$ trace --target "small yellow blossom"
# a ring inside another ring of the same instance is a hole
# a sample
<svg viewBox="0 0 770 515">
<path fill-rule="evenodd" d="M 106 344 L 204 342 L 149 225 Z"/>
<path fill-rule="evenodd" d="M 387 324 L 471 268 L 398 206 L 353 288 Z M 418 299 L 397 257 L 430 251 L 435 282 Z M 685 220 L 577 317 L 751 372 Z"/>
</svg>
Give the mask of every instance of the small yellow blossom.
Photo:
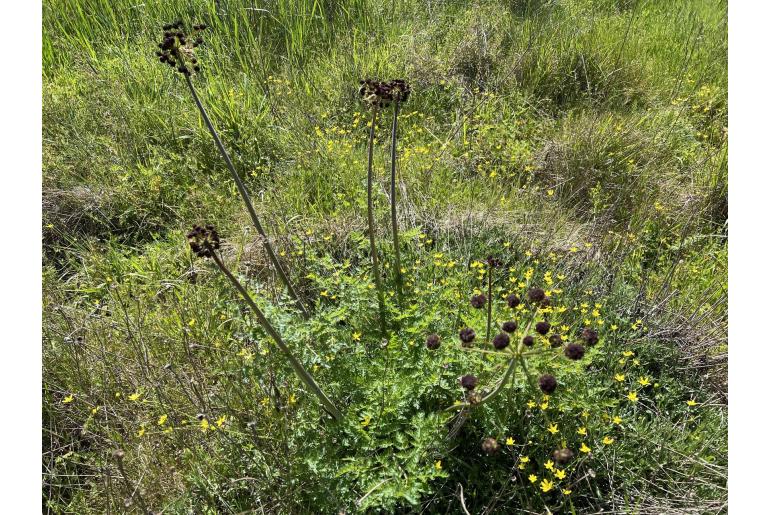
<svg viewBox="0 0 770 515">
<path fill-rule="evenodd" d="M 638 383 L 642 386 L 648 386 L 651 384 L 649 378 L 645 376 L 643 376 L 638 379 Z"/>
<path fill-rule="evenodd" d="M 531 483 L 536 483 L 538 479 L 538 477 L 534 474 L 530 474 L 528 478 Z"/>
<path fill-rule="evenodd" d="M 227 418 L 226 415 L 223 415 L 219 417 L 216 422 L 217 427 L 221 427 L 220 428 L 225 424 Z"/>
<path fill-rule="evenodd" d="M 168 417 L 165 413 L 158 418 L 157 425 L 162 426 L 167 422 Z"/>
<path fill-rule="evenodd" d="M 437 470 L 441 470 L 442 468 L 442 464 L 441 460 L 439 460 L 435 462 L 434 467 Z"/>
<path fill-rule="evenodd" d="M 572 492 L 573 491 L 569 489 L 566 489 L 562 490 L 562 492 L 564 495 L 570 495 Z"/>
<path fill-rule="evenodd" d="M 512 437 L 508 437 L 506 440 L 506 445 L 510 446 L 514 445 L 515 442 L 513 438 Z"/>
<path fill-rule="evenodd" d="M 614 438 L 608 437 L 610 436 L 605 436 L 602 441 L 605 445 L 610 445 L 614 442 Z"/>
<path fill-rule="evenodd" d="M 614 377 L 616 381 L 621 382 L 625 380 L 625 375 L 623 374 L 616 374 Z"/>
<path fill-rule="evenodd" d="M 531 400 L 527 402 L 527 407 L 531 409 L 537 406 L 537 404 L 533 401 Z"/>
<path fill-rule="evenodd" d="M 558 427 L 558 425 L 554 423 L 552 423 L 548 428 L 548 430 L 550 433 L 555 435 L 556 434 L 559 432 L 557 425 Z"/>
<path fill-rule="evenodd" d="M 587 434 L 587 430 L 586 427 L 580 427 L 577 431 L 578 434 L 584 436 L 588 435 Z"/>
<path fill-rule="evenodd" d="M 145 434 L 146 430 L 147 429 L 143 426 L 142 426 L 137 433 L 137 437 L 141 437 Z"/>
<path fill-rule="evenodd" d="M 352 339 L 355 341 L 360 341 L 361 335 L 362 334 L 358 332 L 354 332 L 352 335 Z"/>
<path fill-rule="evenodd" d="M 372 417 L 369 415 L 365 415 L 367 416 L 364 416 L 360 424 L 363 429 L 369 425 L 370 425 L 371 419 Z"/>
<path fill-rule="evenodd" d="M 200 428 L 202 432 L 205 432 L 211 429 L 209 421 L 205 418 L 203 418 L 200 422 Z"/>
<path fill-rule="evenodd" d="M 549 491 L 554 487 L 553 482 L 547 479 L 543 479 L 540 484 L 540 489 L 545 493 Z"/>
<path fill-rule="evenodd" d="M 554 465 L 553 461 L 549 460 L 548 461 L 544 463 L 544 468 L 548 470 L 553 471 L 554 469 Z"/>
<path fill-rule="evenodd" d="M 530 460 L 531 459 L 527 456 L 523 456 L 520 458 L 520 462 L 523 463 L 528 463 Z"/>
<path fill-rule="evenodd" d="M 629 392 L 627 396 L 628 400 L 629 400 L 633 402 L 637 402 L 638 401 L 638 397 L 636 393 L 637 392 Z"/>
<path fill-rule="evenodd" d="M 614 416 L 612 420 L 613 424 L 618 425 L 622 423 L 622 418 L 618 416 Z"/>
<path fill-rule="evenodd" d="M 633 351 L 628 351 L 628 350 L 623 352 L 623 356 L 627 357 L 631 357 L 635 354 L 634 353 Z"/>
<path fill-rule="evenodd" d="M 557 469 L 554 473 L 555 477 L 556 477 L 561 480 L 565 479 L 566 475 L 566 472 L 563 470 Z"/>
<path fill-rule="evenodd" d="M 74 396 L 75 395 L 71 394 L 67 396 L 62 400 L 63 405 L 64 404 L 67 404 L 72 402 L 74 400 Z"/>
<path fill-rule="evenodd" d="M 696 406 L 698 404 L 695 400 L 691 399 L 686 401 L 687 406 L 692 407 Z"/>
<path fill-rule="evenodd" d="M 579 450 L 584 453 L 589 453 L 591 452 L 591 448 L 586 445 L 585 442 L 582 442 Z"/>
<path fill-rule="evenodd" d="M 137 392 L 130 394 L 128 398 L 132 401 L 137 401 L 141 396 L 141 394 Z"/>
</svg>

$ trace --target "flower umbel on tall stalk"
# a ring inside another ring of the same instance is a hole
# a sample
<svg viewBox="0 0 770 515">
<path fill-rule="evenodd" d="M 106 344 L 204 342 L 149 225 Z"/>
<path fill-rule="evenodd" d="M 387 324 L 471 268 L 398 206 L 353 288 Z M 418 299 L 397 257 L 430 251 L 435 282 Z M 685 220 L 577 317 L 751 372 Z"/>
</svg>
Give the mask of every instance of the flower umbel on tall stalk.
<svg viewBox="0 0 770 515">
<path fill-rule="evenodd" d="M 341 412 L 323 391 L 297 358 L 292 353 L 280 335 L 253 300 L 246 289 L 230 271 L 226 266 L 218 252 L 220 245 L 220 240 L 216 230 L 212 225 L 201 226 L 195 225 L 187 235 L 188 242 L 192 251 L 198 256 L 204 258 L 211 258 L 239 293 L 250 308 L 265 331 L 274 341 L 287 358 L 294 371 L 300 379 L 319 399 L 325 410 L 336 420 L 340 420 L 342 416 Z"/>
<path fill-rule="evenodd" d="M 407 101 L 411 92 L 411 88 L 404 80 L 398 79 L 394 79 L 389 84 L 391 94 L 393 98 L 394 106 L 391 136 L 391 162 L 390 193 L 391 223 L 393 236 L 393 240 L 396 284 L 399 301 L 401 301 L 403 296 L 402 287 L 403 281 L 401 269 L 397 214 L 396 189 L 397 152 L 396 147 L 397 139 L 398 119 L 400 104 Z"/>
<path fill-rule="evenodd" d="M 191 79 L 193 72 L 200 72 L 201 68 L 196 55 L 196 48 L 204 43 L 201 33 L 207 28 L 205 24 L 194 25 L 192 31 L 188 34 L 182 21 L 164 26 L 163 38 L 158 45 L 160 50 L 156 52 L 160 62 L 168 64 L 184 76 L 186 83 L 196 105 L 236 185 L 253 223 L 259 234 L 269 258 L 279 277 L 305 319 L 309 318 L 309 313 L 296 292 L 276 254 L 254 208 L 248 191 L 236 170 L 228 153 L 209 116 L 200 99 Z"/>
<path fill-rule="evenodd" d="M 392 98 L 388 84 L 370 79 L 364 79 L 360 84 L 359 93 L 364 103 L 371 108 L 372 114 L 368 148 L 367 191 L 367 213 L 371 260 L 372 260 L 372 271 L 378 296 L 380 327 L 383 336 L 386 332 L 386 320 L 385 297 L 379 269 L 379 264 L 375 236 L 373 205 L 373 150 L 376 124 L 380 108 L 389 105 Z"/>
</svg>

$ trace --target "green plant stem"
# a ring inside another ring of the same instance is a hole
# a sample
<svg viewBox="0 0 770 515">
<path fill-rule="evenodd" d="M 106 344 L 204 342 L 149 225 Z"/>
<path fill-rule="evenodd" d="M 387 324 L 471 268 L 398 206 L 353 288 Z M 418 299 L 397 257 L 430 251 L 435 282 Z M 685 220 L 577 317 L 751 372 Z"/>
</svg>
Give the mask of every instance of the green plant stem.
<svg viewBox="0 0 770 515">
<path fill-rule="evenodd" d="M 394 103 L 394 109 L 391 138 L 391 167 L 390 190 L 391 216 L 391 220 L 393 239 L 396 284 L 399 303 L 403 300 L 401 265 L 396 202 L 396 188 L 397 151 L 396 147 L 397 143 L 397 129 L 399 109 L 399 102 L 397 98 Z"/>
<path fill-rule="evenodd" d="M 487 344 L 490 344 L 491 330 L 492 308 L 493 299 L 492 296 L 492 274 L 493 266 L 489 263 L 488 274 L 488 297 L 487 316 L 486 339 Z"/>
<path fill-rule="evenodd" d="M 341 413 L 331 400 L 330 400 L 303 366 L 295 357 L 284 342 L 279 334 L 269 322 L 263 313 L 253 300 L 248 292 L 234 276 L 224 264 L 219 256 L 214 252 L 212 252 L 212 257 L 219 268 L 229 280 L 247 303 L 264 329 L 272 338 L 276 343 L 281 351 L 285 354 L 295 372 L 310 390 L 317 396 L 328 413 L 336 420 L 343 418 Z"/>
<path fill-rule="evenodd" d="M 367 211 L 372 271 L 378 296 L 380 325 L 381 332 L 383 336 L 386 334 L 386 318 L 384 293 L 381 281 L 375 237 L 373 206 L 373 150 L 375 129 L 378 113 L 378 107 L 372 107 L 372 116 L 368 149 L 367 201 Z"/>
<path fill-rule="evenodd" d="M 263 240 L 263 244 L 271 262 L 283 283 L 305 319 L 309 318 L 309 313 L 300 299 L 271 245 L 268 237 L 264 230 L 252 203 L 248 192 L 243 182 L 237 172 L 226 150 L 203 105 L 189 76 L 185 75 L 186 83 L 206 125 L 216 145 L 230 172 L 255 227 Z"/>
<path fill-rule="evenodd" d="M 490 393 L 485 396 L 476 404 L 465 403 L 457 404 L 445 409 L 445 411 L 451 411 L 459 408 L 476 407 L 481 405 L 496 397 L 507 383 L 515 377 L 515 370 L 517 361 L 517 357 L 515 354 L 510 360 L 504 376 L 496 387 Z"/>
</svg>

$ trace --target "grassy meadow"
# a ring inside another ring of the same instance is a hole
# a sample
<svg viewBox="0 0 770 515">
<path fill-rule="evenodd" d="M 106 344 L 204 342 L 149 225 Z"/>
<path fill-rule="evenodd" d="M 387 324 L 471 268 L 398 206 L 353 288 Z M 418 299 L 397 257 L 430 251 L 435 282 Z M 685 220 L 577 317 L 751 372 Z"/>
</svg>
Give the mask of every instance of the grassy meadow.
<svg viewBox="0 0 770 515">
<path fill-rule="evenodd" d="M 470 1 L 191 0 L 45 0 L 43 6 L 43 350 L 42 505 L 44 513 L 574 513 L 699 514 L 727 512 L 727 2 L 718 0 L 506 0 Z M 202 70 L 190 78 L 250 196 L 267 238 L 257 230 L 181 73 L 157 60 L 158 44 L 173 21 L 208 25 L 194 52 Z M 359 80 L 407 80 L 412 94 L 399 104 L 396 181 L 391 187 L 393 105 L 382 107 L 372 128 L 372 107 L 359 95 Z M 194 224 L 217 227 L 216 259 L 199 258 L 187 239 Z M 309 316 L 302 315 L 264 245 L 268 240 Z M 320 387 L 341 416 L 322 406 L 315 388 Z M 283 343 L 278 343 L 256 313 L 262 313 Z M 396 248 L 392 229 L 394 211 L 399 230 Z M 371 134 L 372 181 L 367 182 Z"/>
</svg>

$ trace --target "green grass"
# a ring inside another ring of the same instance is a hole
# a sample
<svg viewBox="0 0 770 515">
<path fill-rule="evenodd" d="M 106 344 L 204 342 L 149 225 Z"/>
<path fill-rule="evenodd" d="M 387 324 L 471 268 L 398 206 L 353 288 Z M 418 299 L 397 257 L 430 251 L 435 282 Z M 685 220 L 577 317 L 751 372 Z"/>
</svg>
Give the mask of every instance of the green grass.
<svg viewBox="0 0 770 515">
<path fill-rule="evenodd" d="M 727 125 L 726 1 L 665 2 L 608 0 L 455 2 L 198 1 L 48 0 L 43 6 L 43 507 L 49 513 L 101 513 L 146 503 L 153 511 L 214 513 L 461 512 L 459 491 L 469 512 L 540 512 L 716 513 L 726 511 Z M 600 326 L 600 340 L 579 363 L 533 355 L 531 373 L 552 372 L 561 384 L 547 407 L 520 370 L 500 395 L 459 423 L 446 409 L 463 396 L 456 378 L 471 372 L 489 389 L 502 374 L 503 358 L 460 348 L 457 331 L 468 324 L 484 337 L 486 316 L 467 305 L 471 293 L 487 289 L 477 266 L 491 253 L 504 260 L 494 285 L 494 324 L 525 316 L 506 307 L 504 297 L 532 286 L 548 288 L 563 311 L 548 315 L 567 339 L 575 340 L 586 317 Z M 388 226 L 389 115 L 381 117 L 375 147 L 375 212 L 392 332 L 379 338 L 377 296 L 372 288 L 366 218 L 367 111 L 357 100 L 358 79 L 406 77 L 414 92 L 400 113 L 399 206 L 406 300 L 397 303 Z M 199 53 L 205 72 L 194 80 L 269 233 L 313 317 L 304 323 L 277 280 L 244 208 L 181 77 L 157 63 L 153 53 L 163 25 L 179 17 L 211 26 Z M 191 225 L 214 222 L 225 241 L 223 256 L 300 359 L 346 414 L 340 423 L 331 423 L 213 265 L 193 259 L 183 236 Z M 567 466 L 568 477 L 547 493 L 538 488 L 553 449 L 565 445 L 577 451 L 583 441 L 592 449 Z M 479 445 L 485 437 L 516 440 L 494 456 L 484 456 Z M 427 351 L 424 338 L 434 331 L 443 337 L 440 350 Z M 124 478 L 112 454 L 124 450 Z"/>
</svg>

